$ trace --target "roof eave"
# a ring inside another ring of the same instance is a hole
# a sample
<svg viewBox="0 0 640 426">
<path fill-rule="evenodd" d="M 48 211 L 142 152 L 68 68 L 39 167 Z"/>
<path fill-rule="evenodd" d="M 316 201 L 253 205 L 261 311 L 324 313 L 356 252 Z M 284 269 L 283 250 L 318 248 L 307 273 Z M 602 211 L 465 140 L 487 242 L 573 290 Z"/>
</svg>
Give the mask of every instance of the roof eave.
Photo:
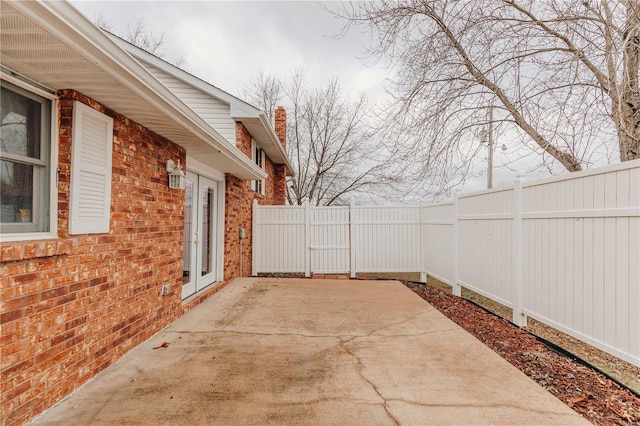
<svg viewBox="0 0 640 426">
<path fill-rule="evenodd" d="M 221 171 L 230 173 L 242 179 L 261 179 L 267 177 L 264 172 L 238 150 L 227 142 L 216 130 L 211 127 L 141 65 L 128 53 L 122 49 L 77 10 L 67 2 L 28 2 L 5 0 L 14 8 L 45 29 L 54 33 L 66 46 L 78 52 L 81 56 L 95 65 L 103 72 L 130 90 L 145 102 L 162 112 L 171 120 L 209 148 L 225 156 L 234 167 Z M 116 110 L 118 105 L 105 105 Z M 171 140 L 179 145 L 181 141 Z"/>
<path fill-rule="evenodd" d="M 259 118 L 261 122 L 267 131 L 272 142 L 277 148 L 278 153 L 280 158 L 279 164 L 284 164 L 286 168 L 286 176 L 292 176 L 294 175 L 292 166 L 289 159 L 285 149 L 275 131 L 269 122 L 265 114 L 262 112 Z"/>
<path fill-rule="evenodd" d="M 124 40 L 115 35 L 107 33 L 111 40 L 125 50 L 135 58 L 138 58 L 144 61 L 201 91 L 229 105 L 230 109 L 230 115 L 233 120 L 241 123 L 247 127 L 247 120 L 251 120 L 258 119 L 264 131 L 268 135 L 266 141 L 262 140 L 259 142 L 272 144 L 276 148 L 271 150 L 272 154 L 271 160 L 279 164 L 284 164 L 286 168 L 286 172 L 287 176 L 293 176 L 293 170 L 285 150 L 263 111 L 250 105 L 244 101 L 201 79 L 191 74 Z"/>
</svg>

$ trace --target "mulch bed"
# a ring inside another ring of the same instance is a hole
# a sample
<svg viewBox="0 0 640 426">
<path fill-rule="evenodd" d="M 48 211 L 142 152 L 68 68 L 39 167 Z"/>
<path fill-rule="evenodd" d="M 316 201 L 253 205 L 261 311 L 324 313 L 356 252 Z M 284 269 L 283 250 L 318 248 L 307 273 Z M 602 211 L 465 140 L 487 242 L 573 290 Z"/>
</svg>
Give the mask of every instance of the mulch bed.
<svg viewBox="0 0 640 426">
<path fill-rule="evenodd" d="M 473 335 L 574 410 L 596 425 L 640 425 L 640 399 L 627 389 L 590 368 L 577 362 L 545 345 L 534 336 L 502 318 L 498 317 L 471 303 L 435 287 L 413 282 L 404 282 L 404 284 L 448 317 Z"/>
</svg>

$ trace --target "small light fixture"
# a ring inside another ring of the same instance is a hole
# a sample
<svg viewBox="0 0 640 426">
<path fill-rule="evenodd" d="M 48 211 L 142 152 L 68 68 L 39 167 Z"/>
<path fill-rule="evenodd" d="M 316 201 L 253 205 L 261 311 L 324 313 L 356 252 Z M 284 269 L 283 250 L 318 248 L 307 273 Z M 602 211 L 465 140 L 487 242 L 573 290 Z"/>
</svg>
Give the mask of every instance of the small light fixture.
<svg viewBox="0 0 640 426">
<path fill-rule="evenodd" d="M 167 160 L 166 168 L 168 175 L 168 180 L 169 188 L 174 189 L 185 189 L 186 183 L 186 177 L 185 173 L 181 169 L 180 164 L 180 160 L 178 160 L 177 166 L 174 161 L 170 159 Z"/>
</svg>

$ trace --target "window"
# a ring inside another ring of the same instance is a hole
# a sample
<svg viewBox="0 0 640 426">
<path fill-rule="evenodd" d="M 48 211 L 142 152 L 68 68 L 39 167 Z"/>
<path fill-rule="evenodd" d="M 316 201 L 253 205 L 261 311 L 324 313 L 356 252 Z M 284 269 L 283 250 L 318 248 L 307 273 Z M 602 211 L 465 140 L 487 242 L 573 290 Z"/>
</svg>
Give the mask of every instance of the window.
<svg viewBox="0 0 640 426">
<path fill-rule="evenodd" d="M 257 166 L 264 170 L 265 166 L 266 156 L 263 150 L 256 145 L 255 141 L 252 141 L 252 158 Z M 265 180 L 264 179 L 260 180 L 252 180 L 252 188 L 254 192 L 264 195 L 265 193 Z"/>
<path fill-rule="evenodd" d="M 19 234 L 50 231 L 51 173 L 50 147 L 51 143 L 51 101 L 6 81 L 1 80 L 0 116 L 0 234 Z"/>
</svg>

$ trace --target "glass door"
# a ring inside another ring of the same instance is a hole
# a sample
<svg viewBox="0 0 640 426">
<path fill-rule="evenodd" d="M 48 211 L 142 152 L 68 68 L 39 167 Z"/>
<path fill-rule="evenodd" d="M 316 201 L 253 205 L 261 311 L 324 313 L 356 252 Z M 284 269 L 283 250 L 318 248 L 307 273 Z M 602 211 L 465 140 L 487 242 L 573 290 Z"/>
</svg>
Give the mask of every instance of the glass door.
<svg viewBox="0 0 640 426">
<path fill-rule="evenodd" d="M 196 253 L 197 217 L 197 209 L 194 203 L 196 202 L 195 191 L 197 192 L 198 176 L 191 172 L 187 172 L 185 191 L 185 213 L 183 260 L 183 281 L 182 298 L 185 298 L 196 292 L 195 282 L 196 260 L 195 251 Z"/>
<path fill-rule="evenodd" d="M 183 281 L 182 298 L 186 298 L 216 281 L 216 266 L 217 252 L 216 248 L 217 234 L 217 182 L 191 172 L 187 172 L 185 192 L 185 213 L 183 267 Z"/>
<path fill-rule="evenodd" d="M 196 291 L 198 291 L 214 282 L 216 270 L 216 249 L 217 199 L 217 184 L 212 180 L 199 176 L 199 198 L 200 204 L 198 210 L 198 251 L 197 255 L 200 261 L 198 265 L 199 276 L 196 281 Z"/>
</svg>

